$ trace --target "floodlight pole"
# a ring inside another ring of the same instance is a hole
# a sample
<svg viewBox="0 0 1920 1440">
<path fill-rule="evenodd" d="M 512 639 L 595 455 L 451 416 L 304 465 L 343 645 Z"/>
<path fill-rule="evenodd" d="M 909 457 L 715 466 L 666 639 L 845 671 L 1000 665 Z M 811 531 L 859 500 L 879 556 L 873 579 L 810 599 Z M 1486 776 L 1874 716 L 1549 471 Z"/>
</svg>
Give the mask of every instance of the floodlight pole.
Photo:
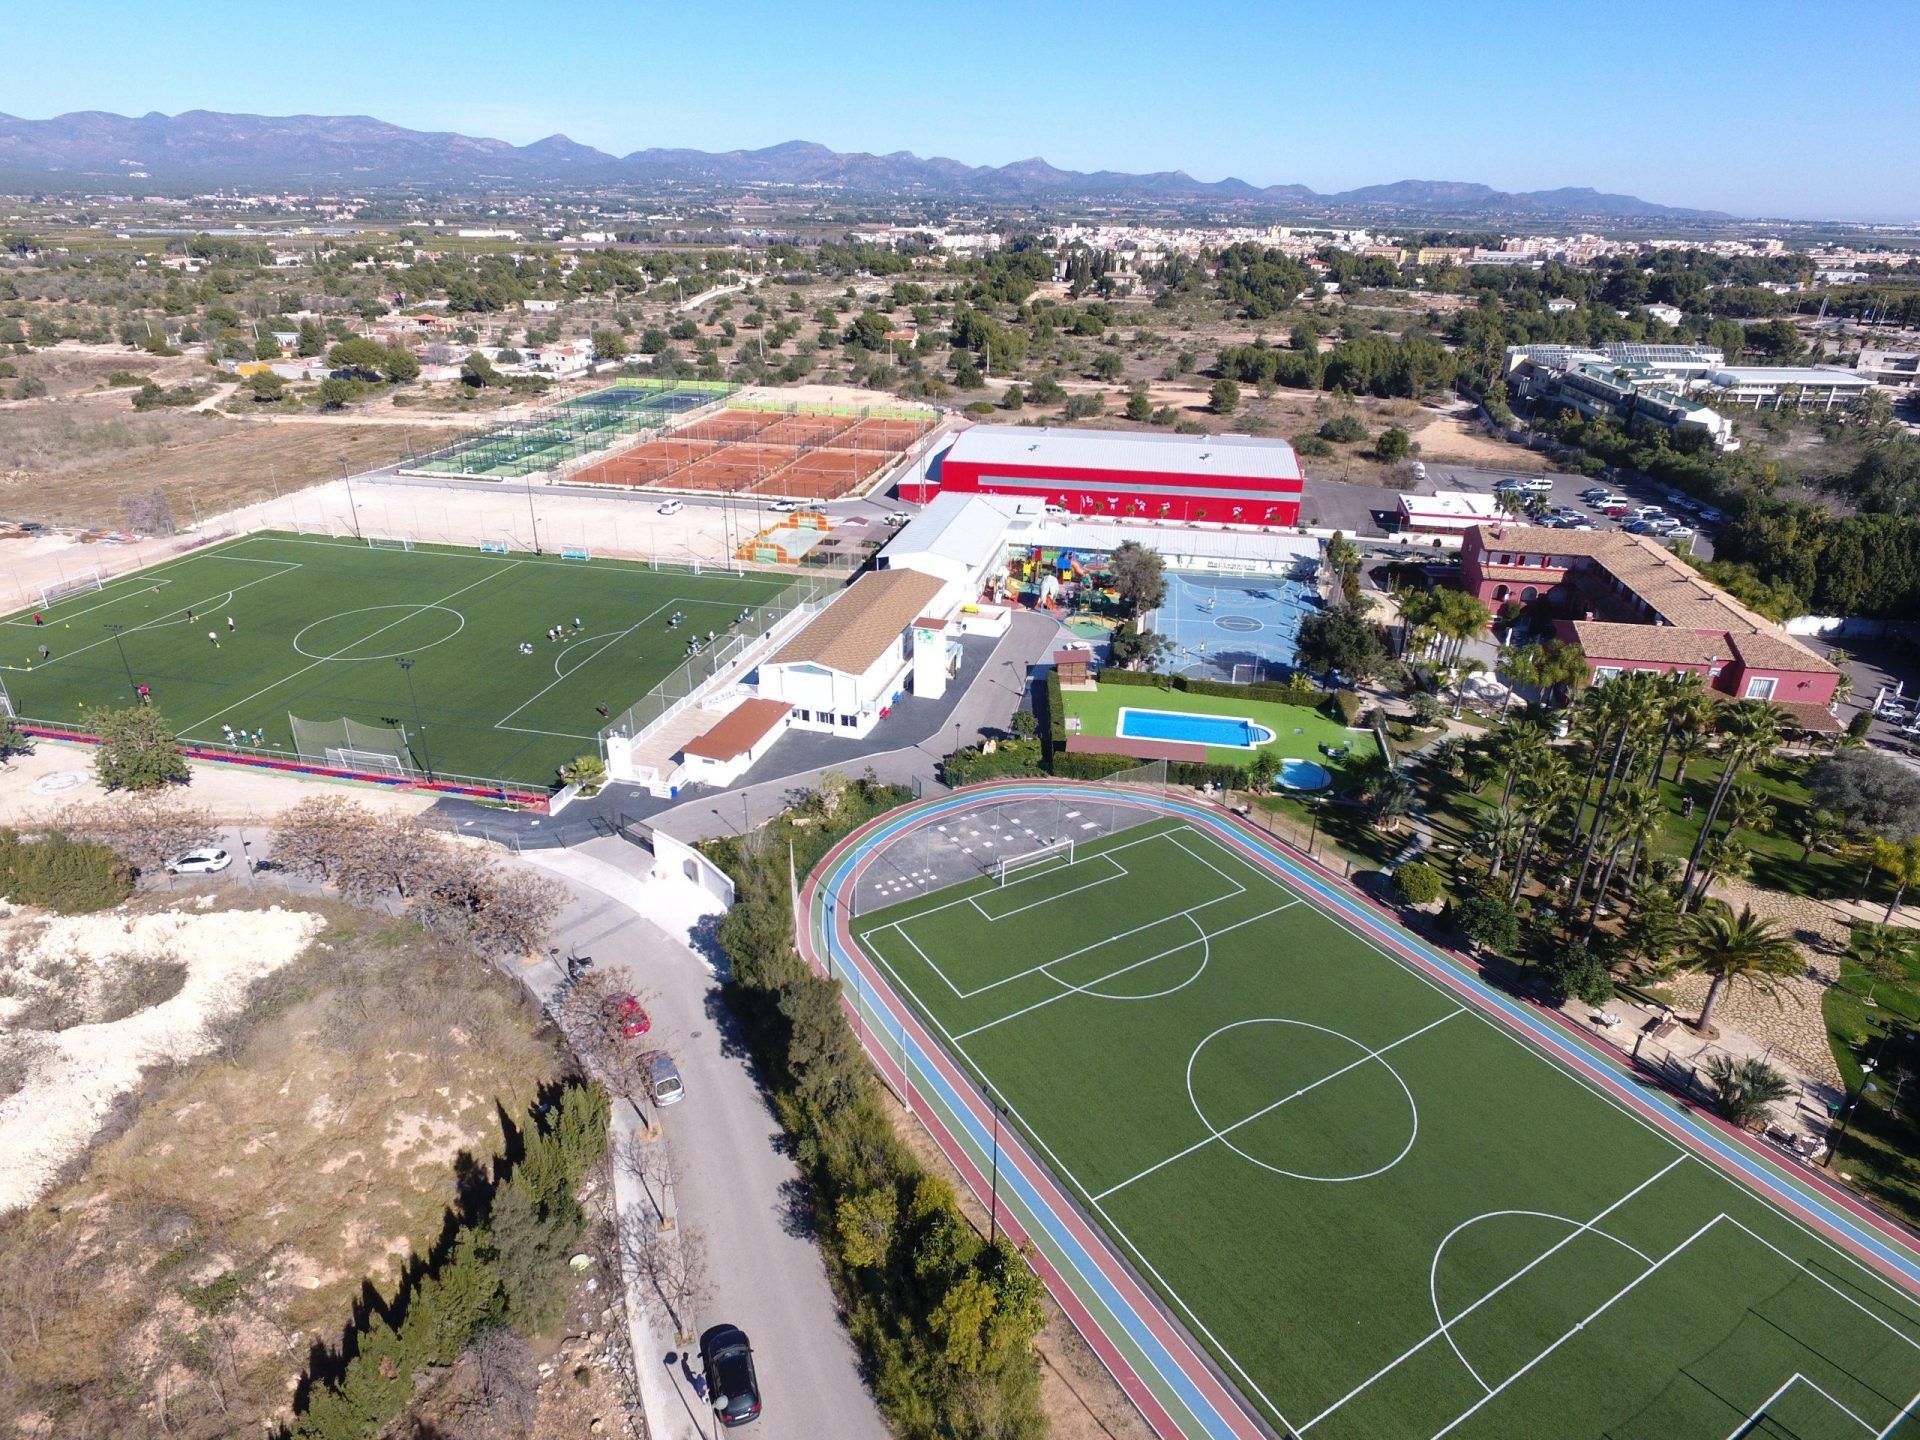
<svg viewBox="0 0 1920 1440">
<path fill-rule="evenodd" d="M 138 686 L 124 651 L 121 635 L 124 625 L 108 622 L 103 626 L 112 635 L 135 699 L 138 700 Z"/>
<path fill-rule="evenodd" d="M 425 729 L 411 672 L 415 662 L 411 656 L 397 657 L 397 663 L 405 675 L 413 710 L 416 718 L 416 731 L 420 739 L 423 765 L 429 782 L 434 779 L 430 753 L 426 742 Z"/>
<path fill-rule="evenodd" d="M 525 477 L 526 498 L 528 503 L 530 518 L 532 524 L 533 542 L 536 555 L 540 554 L 540 546 L 538 532 L 537 514 L 535 510 L 531 482 L 531 471 Z"/>
<path fill-rule="evenodd" d="M 354 498 L 349 467 L 346 456 L 343 452 L 339 457 L 342 468 L 343 479 L 349 504 L 350 514 L 356 538 L 364 539 L 357 510 L 357 503 Z"/>
</svg>

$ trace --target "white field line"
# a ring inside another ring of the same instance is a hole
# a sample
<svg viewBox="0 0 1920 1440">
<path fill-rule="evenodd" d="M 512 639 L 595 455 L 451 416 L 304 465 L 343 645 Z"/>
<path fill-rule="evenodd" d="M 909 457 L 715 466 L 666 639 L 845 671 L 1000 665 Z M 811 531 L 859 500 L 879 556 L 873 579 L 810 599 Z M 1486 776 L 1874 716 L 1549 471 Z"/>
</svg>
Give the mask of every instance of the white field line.
<svg viewBox="0 0 1920 1440">
<path fill-rule="evenodd" d="M 1110 935 L 1048 960 L 999 978 L 966 993 L 962 998 L 972 999 L 994 989 L 1014 982 L 1158 926 L 1184 919 L 1193 921 L 1194 912 L 1241 897 L 1247 892 L 1241 887 L 1234 892 L 1202 901 L 1182 910 L 1161 915 L 1150 921 Z"/>
<path fill-rule="evenodd" d="M 908 943 L 926 966 L 948 986 L 958 998 L 966 998 L 946 975 L 944 971 L 932 960 L 900 923 L 895 923 L 890 927 Z"/>
<path fill-rule="evenodd" d="M 1564 1345 L 1579 1335 L 1595 1320 L 1660 1270 L 1667 1263 L 1681 1254 L 1710 1229 L 1728 1216 L 1721 1214 L 1715 1216 L 1559 1337 L 1432 1436 L 1430 1440 L 1441 1440 Z"/>
<path fill-rule="evenodd" d="M 1900 1339 L 1915 1351 L 1920 1351 L 1920 1342 L 1852 1297 L 1797 1259 L 1758 1234 L 1749 1227 L 1731 1216 L 1724 1216 L 1730 1224 L 1828 1290 Z"/>
<path fill-rule="evenodd" d="M 1768 1411 L 1775 1402 L 1796 1384 L 1804 1385 L 1826 1400 L 1872 1435 L 1876 1433 L 1873 1426 L 1823 1388 L 1799 1372 L 1795 1372 L 1773 1392 L 1730 1433 L 1726 1440 L 1741 1440 L 1755 1431 L 1768 1417 Z"/>
<path fill-rule="evenodd" d="M 1292 901 L 1238 921 L 1211 932 L 1206 931 L 1189 911 L 1166 919 L 1186 918 L 1199 932 L 1195 938 L 1099 975 L 1081 986 L 1074 986 L 1047 972 L 1050 965 L 1061 963 L 1059 959 L 1035 968 L 1055 984 L 1064 987 L 1060 992 L 964 1031 L 958 1038 L 968 1038 L 1065 999 L 1084 994 L 1089 989 L 1154 962 L 1177 954 L 1196 945 L 1209 945 L 1211 940 L 1278 913 L 1300 902 Z"/>
<path fill-rule="evenodd" d="M 1129 877 L 1132 873 L 1116 861 L 1108 860 L 1111 873 L 1065 891 L 1039 899 L 998 914 L 991 914 L 978 904 L 978 896 L 969 896 L 968 901 L 987 923 L 997 923 L 1030 910 L 1053 903 L 1079 893 Z"/>
<path fill-rule="evenodd" d="M 1302 1433 L 1336 1411 L 1439 1337 L 1449 1334 L 1451 1327 L 1475 1311 L 1582 1235 L 1592 1230 L 1609 1216 L 1631 1201 L 1691 1157 L 1683 1154 L 1600 1211 L 1585 1223 L 1467 1306 L 1446 1320 L 1437 1328 L 1301 1426 Z"/>
<path fill-rule="evenodd" d="M 1093 1198 L 1103 1199 L 1224 1137 L 1359 1067 L 1436 1028 L 1463 1011 L 1458 1007 L 1439 1018 L 1378 1048 L 1366 1051 L 1363 1055 L 1290 1093 L 1104 1190 Z"/>
<path fill-rule="evenodd" d="M 1057 1176 L 1085 1197 L 1108 1234 L 1123 1245 L 1203 1338 L 1228 1363 L 1253 1395 L 1279 1420 L 1282 1432 L 1293 1432 L 1293 1426 L 1246 1369 L 1219 1340 L 1175 1288 L 1168 1284 L 1149 1258 L 1104 1209 L 1035 1128 L 1029 1124 L 1015 1105 L 1003 1095 L 1000 1099 L 1003 1108 L 1044 1153 Z M 945 1039 L 952 1055 L 981 1075 L 986 1071 L 967 1054 L 957 1038 L 935 1014 L 923 1007 L 922 1012 Z M 874 950 L 874 957 L 893 977 L 903 996 L 914 993 L 881 952 Z"/>
<path fill-rule="evenodd" d="M 554 688 L 571 678 L 610 648 L 626 638 L 670 606 L 692 603 L 676 597 L 665 601 L 626 629 L 604 637 L 604 643 L 565 673 L 535 692 L 495 723 L 495 729 L 519 729 L 506 723 Z"/>
<path fill-rule="evenodd" d="M 1920 1393 L 1916 1393 L 1901 1409 L 1886 1426 L 1875 1435 L 1875 1440 L 1885 1440 L 1910 1416 L 1920 1410 Z"/>
<path fill-rule="evenodd" d="M 216 598 L 211 595 L 189 603 L 171 606 L 165 616 L 125 627 L 125 633 L 129 635 L 183 622 L 182 618 L 187 610 L 204 608 L 219 609 L 218 605 L 209 607 L 209 600 Z M 217 592 L 218 597 L 230 602 L 237 591 L 284 577 L 289 571 L 303 568 L 295 562 L 254 562 L 283 564 L 284 568 L 224 592 Z M 90 651 L 114 643 L 111 635 L 105 638 L 58 653 L 42 664 L 42 669 L 49 669 L 63 660 L 77 657 Z M 122 594 L 114 603 L 130 597 Z M 85 613 L 108 607 L 98 606 Z M 28 626 L 29 630 L 49 628 Z M 64 624 L 72 622 L 63 620 L 54 623 Z"/>
<path fill-rule="evenodd" d="M 329 661 L 428 610 L 440 606 L 502 575 L 510 573 L 516 567 L 511 565 L 495 571 L 436 600 L 413 605 L 408 613 L 355 640 L 348 646 L 285 675 L 240 700 L 228 702 L 211 715 L 182 728 L 181 734 L 187 734 L 212 721 L 241 707 Z"/>
</svg>

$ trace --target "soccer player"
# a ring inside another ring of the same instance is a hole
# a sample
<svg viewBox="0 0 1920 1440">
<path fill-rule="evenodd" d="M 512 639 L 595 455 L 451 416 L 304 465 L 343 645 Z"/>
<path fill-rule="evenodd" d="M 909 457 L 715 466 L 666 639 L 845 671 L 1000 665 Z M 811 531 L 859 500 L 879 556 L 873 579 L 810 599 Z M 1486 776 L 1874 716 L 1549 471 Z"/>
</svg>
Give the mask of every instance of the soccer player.
<svg viewBox="0 0 1920 1440">
<path fill-rule="evenodd" d="M 219 648 L 219 644 L 217 634 L 214 630 L 209 630 L 207 633 L 209 641 L 215 648 Z"/>
<path fill-rule="evenodd" d="M 232 616 L 228 615 L 226 618 L 226 625 L 227 629 L 230 634 L 234 632 L 236 628 L 235 622 Z"/>
<path fill-rule="evenodd" d="M 44 661 L 50 659 L 50 648 L 46 645 L 42 643 L 39 647 L 39 656 Z"/>
</svg>

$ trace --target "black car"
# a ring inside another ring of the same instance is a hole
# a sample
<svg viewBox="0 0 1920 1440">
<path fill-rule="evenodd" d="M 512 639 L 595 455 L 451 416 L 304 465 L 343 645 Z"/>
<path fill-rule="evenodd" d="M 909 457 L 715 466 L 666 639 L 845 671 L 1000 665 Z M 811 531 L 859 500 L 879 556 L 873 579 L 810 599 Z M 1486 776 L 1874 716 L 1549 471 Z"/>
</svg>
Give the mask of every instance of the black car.
<svg viewBox="0 0 1920 1440">
<path fill-rule="evenodd" d="M 702 1333 L 700 1344 L 709 1400 L 721 1424 L 729 1428 L 747 1424 L 760 1416 L 761 1400 L 748 1336 L 736 1326 L 721 1323 Z"/>
</svg>

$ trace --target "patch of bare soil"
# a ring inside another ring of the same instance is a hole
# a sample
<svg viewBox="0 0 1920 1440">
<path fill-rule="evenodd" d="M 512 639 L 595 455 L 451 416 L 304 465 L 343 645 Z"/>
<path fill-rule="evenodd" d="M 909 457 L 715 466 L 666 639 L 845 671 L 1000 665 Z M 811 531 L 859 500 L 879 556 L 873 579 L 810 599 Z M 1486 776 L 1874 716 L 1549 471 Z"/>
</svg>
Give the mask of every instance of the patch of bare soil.
<svg viewBox="0 0 1920 1440">
<path fill-rule="evenodd" d="M 364 1285 L 392 1294 L 398 1263 L 433 1246 L 464 1181 L 504 1147 L 500 1115 L 520 1115 L 561 1063 L 517 987 L 465 952 L 382 917 L 332 902 L 297 901 L 326 925 L 298 958 L 252 985 L 245 1008 L 213 1026 L 213 1051 L 149 1069 L 141 1086 L 120 1098 L 93 1144 L 35 1206 L 0 1220 L 0 1432 L 67 1437 L 145 1436 L 200 1440 L 268 1430 L 284 1419 L 312 1349 L 337 1345 Z"/>
</svg>

